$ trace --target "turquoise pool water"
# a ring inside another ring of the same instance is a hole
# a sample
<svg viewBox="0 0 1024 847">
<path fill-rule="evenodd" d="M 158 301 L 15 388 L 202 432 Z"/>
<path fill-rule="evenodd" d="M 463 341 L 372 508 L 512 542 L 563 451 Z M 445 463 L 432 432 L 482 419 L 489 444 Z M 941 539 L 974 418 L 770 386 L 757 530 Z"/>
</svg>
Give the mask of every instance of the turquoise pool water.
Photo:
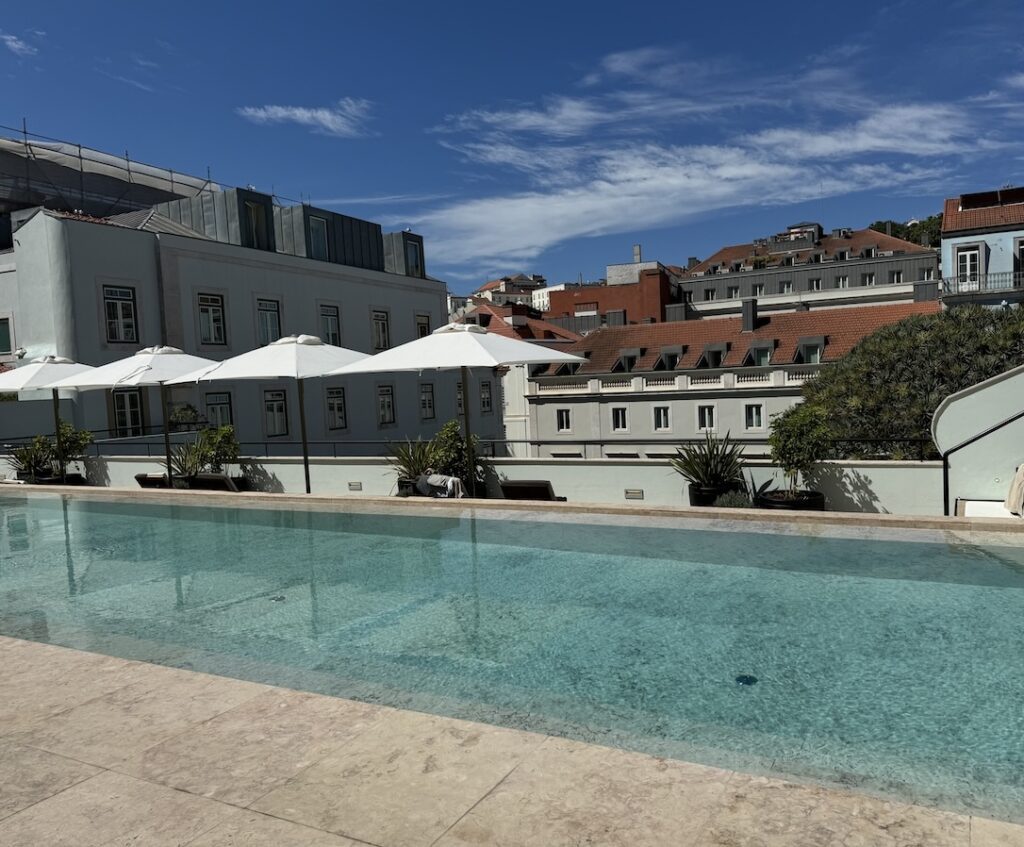
<svg viewBox="0 0 1024 847">
<path fill-rule="evenodd" d="M 1024 814 L 1024 549 L 620 526 L 169 506 L 19 495 L 0 497 L 0 634 L 544 732 L 728 767 L 829 782 L 918 802 L 1020 820 Z"/>
</svg>

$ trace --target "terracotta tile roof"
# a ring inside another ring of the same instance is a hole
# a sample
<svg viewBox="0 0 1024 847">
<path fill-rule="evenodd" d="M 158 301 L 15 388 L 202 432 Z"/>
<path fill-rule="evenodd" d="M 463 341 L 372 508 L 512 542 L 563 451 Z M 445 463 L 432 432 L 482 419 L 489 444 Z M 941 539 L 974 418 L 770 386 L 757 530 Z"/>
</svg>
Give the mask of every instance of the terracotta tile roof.
<svg viewBox="0 0 1024 847">
<path fill-rule="evenodd" d="M 474 293 L 486 291 L 495 289 L 501 286 L 504 281 L 503 279 L 499 279 L 486 282 L 477 289 Z"/>
<path fill-rule="evenodd" d="M 643 351 L 633 370 L 652 371 L 665 347 L 684 347 L 676 369 L 695 369 L 707 345 L 728 344 L 728 350 L 722 362 L 723 367 L 740 367 L 753 342 L 769 342 L 772 346 L 771 361 L 775 364 L 792 364 L 801 338 L 825 337 L 822 361 L 831 363 L 846 354 L 863 338 L 882 327 L 914 315 L 936 313 L 942 308 L 937 301 L 924 302 L 827 309 L 814 309 L 804 312 L 771 313 L 759 318 L 757 329 L 751 333 L 742 332 L 742 318 L 715 318 L 603 328 L 589 334 L 566 351 L 581 355 L 588 354 L 589 362 L 579 368 L 579 373 L 610 373 L 623 350 L 638 348 Z"/>
<path fill-rule="evenodd" d="M 961 209 L 961 197 L 945 199 L 942 226 L 942 234 L 954 232 L 997 228 L 1018 225 L 1024 228 L 1024 201 L 975 208 Z"/>
<path fill-rule="evenodd" d="M 708 258 L 681 274 L 685 280 L 716 265 L 727 272 L 735 262 L 751 265 L 755 258 L 766 260 L 768 268 L 780 267 L 783 256 L 792 257 L 794 265 L 806 265 L 813 254 L 823 253 L 823 261 L 832 261 L 837 252 L 847 250 L 851 259 L 856 259 L 865 247 L 874 247 L 879 251 L 901 251 L 907 253 L 928 252 L 932 249 L 870 229 L 851 230 L 849 238 L 835 237 L 825 234 L 814 247 L 793 252 L 777 252 L 784 248 L 784 243 L 771 243 L 765 247 L 750 243 L 724 247 Z"/>
<path fill-rule="evenodd" d="M 509 307 L 492 306 L 488 301 L 481 301 L 472 315 L 490 315 L 491 319 L 486 327 L 488 331 L 502 336 L 524 340 L 548 342 L 576 342 L 582 337 L 577 333 L 541 319 L 527 316 L 523 324 L 514 326 L 509 322 L 514 311 Z"/>
</svg>

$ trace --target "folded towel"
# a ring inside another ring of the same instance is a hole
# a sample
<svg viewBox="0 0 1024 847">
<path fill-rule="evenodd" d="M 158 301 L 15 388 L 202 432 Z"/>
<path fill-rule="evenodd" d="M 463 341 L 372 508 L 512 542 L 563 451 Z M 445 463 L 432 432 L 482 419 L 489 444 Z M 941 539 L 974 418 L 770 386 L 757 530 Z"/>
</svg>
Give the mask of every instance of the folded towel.
<svg viewBox="0 0 1024 847">
<path fill-rule="evenodd" d="M 1017 468 L 1011 483 L 1007 497 L 1004 504 L 1005 508 L 1013 514 L 1018 515 L 1024 514 L 1024 463 Z"/>
</svg>

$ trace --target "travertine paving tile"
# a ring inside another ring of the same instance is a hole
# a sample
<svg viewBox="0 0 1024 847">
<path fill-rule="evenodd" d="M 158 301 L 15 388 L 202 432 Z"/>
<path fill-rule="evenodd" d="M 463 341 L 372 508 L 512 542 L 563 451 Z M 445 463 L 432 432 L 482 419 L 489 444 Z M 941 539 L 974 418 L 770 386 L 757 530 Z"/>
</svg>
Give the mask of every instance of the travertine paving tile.
<svg viewBox="0 0 1024 847">
<path fill-rule="evenodd" d="M 250 700 L 145 751 L 119 769 L 143 778 L 237 805 L 247 805 L 327 755 L 337 751 L 376 720 L 383 710 L 376 706 L 299 692 L 271 689 Z"/>
<path fill-rule="evenodd" d="M 36 749 L 3 742 L 0 746 L 0 820 L 60 792 L 73 785 L 101 772 L 98 768 Z"/>
<path fill-rule="evenodd" d="M 388 712 L 346 746 L 254 803 L 252 809 L 387 847 L 430 845 L 544 740 L 542 736 L 414 713 Z"/>
<path fill-rule="evenodd" d="M 437 847 L 496 844 L 512 847 L 563 845 L 600 845 L 610 847 L 684 847 L 695 844 L 724 794 L 730 772 L 558 739 L 549 739 L 438 841 Z"/>
<path fill-rule="evenodd" d="M 233 807 L 111 772 L 103 772 L 0 822 L 0 846 L 5 847 L 146 847 L 177 847 L 187 843 L 238 812 Z"/>
<path fill-rule="evenodd" d="M 977 817 L 972 817 L 971 822 L 971 836 L 970 847 L 1024 847 L 1024 826 Z"/>
<path fill-rule="evenodd" d="M 820 847 L 826 845 L 877 847 L 969 847 L 969 821 L 968 817 L 823 788 L 803 786 L 776 780 L 736 774 L 728 785 L 723 802 L 714 812 L 707 831 L 699 842 L 700 847 Z"/>
<path fill-rule="evenodd" d="M 141 679 L 49 718 L 44 724 L 18 738 L 18 742 L 105 767 L 115 767 L 140 754 L 145 750 L 252 698 L 266 690 L 263 686 L 229 679 L 162 668 L 152 670 L 139 668 Z"/>
<path fill-rule="evenodd" d="M 200 837 L 188 843 L 188 847 L 364 847 L 365 842 L 359 842 L 337 835 L 253 812 L 234 815 L 229 821 L 218 825 Z"/>
</svg>

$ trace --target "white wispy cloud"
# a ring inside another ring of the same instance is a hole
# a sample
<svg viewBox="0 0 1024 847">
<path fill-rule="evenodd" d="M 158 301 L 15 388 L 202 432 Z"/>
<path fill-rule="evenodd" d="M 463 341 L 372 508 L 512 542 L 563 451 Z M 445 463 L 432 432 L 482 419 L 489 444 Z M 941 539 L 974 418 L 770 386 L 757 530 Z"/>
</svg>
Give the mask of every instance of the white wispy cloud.
<svg viewBox="0 0 1024 847">
<path fill-rule="evenodd" d="M 311 128 L 315 132 L 343 138 L 354 138 L 369 134 L 366 125 L 372 109 L 372 103 L 366 99 L 346 97 L 329 106 L 314 107 L 283 105 L 272 105 L 240 107 L 235 111 L 242 117 L 255 123 L 264 124 L 293 123 Z"/>
<path fill-rule="evenodd" d="M 440 200 L 449 199 L 452 195 L 445 193 L 425 193 L 421 194 L 400 194 L 369 196 L 339 197 L 314 199 L 308 202 L 315 206 L 379 205 L 412 204 L 430 202 Z"/>
<path fill-rule="evenodd" d="M 22 39 L 14 35 L 0 31 L 0 42 L 11 52 L 20 57 L 26 57 L 38 54 L 38 48 Z"/>
<path fill-rule="evenodd" d="M 106 77 L 115 81 L 120 82 L 148 93 L 152 93 L 156 90 L 153 85 L 133 78 L 124 76 L 113 72 L 109 72 L 101 68 L 96 71 Z"/>
</svg>

